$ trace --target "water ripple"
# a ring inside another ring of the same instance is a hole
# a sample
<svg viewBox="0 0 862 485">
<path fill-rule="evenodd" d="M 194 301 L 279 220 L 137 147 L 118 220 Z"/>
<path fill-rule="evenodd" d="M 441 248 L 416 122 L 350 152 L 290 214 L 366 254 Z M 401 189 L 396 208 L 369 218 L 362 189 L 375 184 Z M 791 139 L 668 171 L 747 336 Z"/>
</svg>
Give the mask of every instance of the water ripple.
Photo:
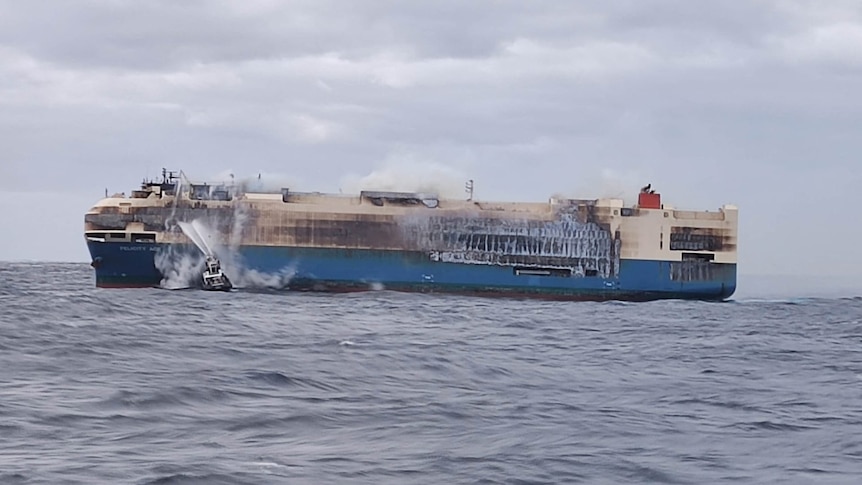
<svg viewBox="0 0 862 485">
<path fill-rule="evenodd" d="M 263 291 L 219 295 L 196 291 L 96 290 L 86 264 L 0 264 L 0 475 L 0 483 L 132 483 L 136 484 L 253 483 L 764 483 L 855 483 L 862 454 L 862 408 L 858 407 L 862 357 L 862 298 L 745 300 L 724 304 L 672 301 L 643 303 L 570 303 L 403 294 L 387 291 L 342 295 L 299 294 Z"/>
</svg>

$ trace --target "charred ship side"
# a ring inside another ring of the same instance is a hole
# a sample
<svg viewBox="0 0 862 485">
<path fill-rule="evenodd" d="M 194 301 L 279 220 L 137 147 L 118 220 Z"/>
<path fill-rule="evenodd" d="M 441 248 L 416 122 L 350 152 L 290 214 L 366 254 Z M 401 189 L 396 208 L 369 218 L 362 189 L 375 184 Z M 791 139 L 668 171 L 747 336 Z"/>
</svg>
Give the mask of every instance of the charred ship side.
<svg viewBox="0 0 862 485">
<path fill-rule="evenodd" d="M 99 287 L 160 286 L 168 270 L 159 262 L 167 252 L 197 252 L 178 224 L 195 220 L 209 228 L 215 245 L 243 270 L 262 274 L 291 273 L 287 289 L 345 291 L 382 287 L 393 290 L 439 292 L 581 300 L 648 300 L 666 298 L 721 300 L 730 297 L 736 288 L 737 208 L 728 204 L 715 211 L 681 211 L 662 203 L 660 195 L 645 188 L 639 195 L 638 205 L 627 207 L 618 199 L 577 200 L 553 198 L 547 203 L 489 202 L 441 199 L 434 194 L 368 191 L 352 196 L 294 192 L 262 193 L 248 187 L 189 183 L 168 172 L 160 182 L 146 182 L 129 197 L 118 196 L 101 199 L 85 216 L 85 235 Z"/>
</svg>

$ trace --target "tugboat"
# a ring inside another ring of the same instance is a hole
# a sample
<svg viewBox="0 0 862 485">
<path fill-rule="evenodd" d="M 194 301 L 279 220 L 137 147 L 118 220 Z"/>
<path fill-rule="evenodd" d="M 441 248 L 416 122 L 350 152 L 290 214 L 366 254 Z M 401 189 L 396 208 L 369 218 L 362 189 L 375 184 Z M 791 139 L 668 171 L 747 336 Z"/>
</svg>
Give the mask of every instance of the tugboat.
<svg viewBox="0 0 862 485">
<path fill-rule="evenodd" d="M 207 256 L 205 270 L 202 276 L 204 290 L 213 291 L 230 291 L 232 288 L 232 284 L 227 276 L 223 272 L 221 269 L 219 260 L 211 256 Z"/>
</svg>

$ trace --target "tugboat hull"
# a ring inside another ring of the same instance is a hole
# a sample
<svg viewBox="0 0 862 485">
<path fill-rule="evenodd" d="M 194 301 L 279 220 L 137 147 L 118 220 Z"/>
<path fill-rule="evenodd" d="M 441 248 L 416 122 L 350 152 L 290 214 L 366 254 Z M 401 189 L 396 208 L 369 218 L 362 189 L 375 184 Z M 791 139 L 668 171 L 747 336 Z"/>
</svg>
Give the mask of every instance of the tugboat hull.
<svg viewBox="0 0 862 485">
<path fill-rule="evenodd" d="M 208 291 L 230 291 L 233 286 L 229 279 L 222 271 L 220 267 L 220 262 L 216 259 L 212 257 L 208 257 L 206 263 L 206 268 L 202 276 L 203 283 L 202 288 Z"/>
</svg>

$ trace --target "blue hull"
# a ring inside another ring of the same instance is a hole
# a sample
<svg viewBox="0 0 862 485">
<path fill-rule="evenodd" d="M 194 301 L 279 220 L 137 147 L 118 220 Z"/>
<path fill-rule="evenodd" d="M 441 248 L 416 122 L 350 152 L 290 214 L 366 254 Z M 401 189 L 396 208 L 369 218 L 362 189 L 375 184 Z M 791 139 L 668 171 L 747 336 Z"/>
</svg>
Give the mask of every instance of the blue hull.
<svg viewBox="0 0 862 485">
<path fill-rule="evenodd" d="M 426 253 L 401 251 L 251 246 L 243 246 L 238 251 L 239 266 L 245 271 L 252 270 L 258 274 L 291 274 L 285 288 L 297 290 L 352 291 L 368 290 L 381 285 L 389 290 L 531 297 L 567 300 L 622 300 L 639 301 L 668 298 L 714 300 L 724 300 L 732 295 L 736 286 L 736 265 L 711 263 L 707 269 L 698 272 L 682 271 L 669 261 L 621 260 L 618 278 L 603 278 L 595 276 L 543 276 L 517 274 L 511 266 L 433 262 Z M 166 245 L 87 241 L 96 274 L 96 285 L 100 287 L 146 287 L 159 286 L 164 276 L 156 264 L 156 255 L 169 250 L 197 254 L 197 249 L 186 247 L 170 248 Z"/>
</svg>

